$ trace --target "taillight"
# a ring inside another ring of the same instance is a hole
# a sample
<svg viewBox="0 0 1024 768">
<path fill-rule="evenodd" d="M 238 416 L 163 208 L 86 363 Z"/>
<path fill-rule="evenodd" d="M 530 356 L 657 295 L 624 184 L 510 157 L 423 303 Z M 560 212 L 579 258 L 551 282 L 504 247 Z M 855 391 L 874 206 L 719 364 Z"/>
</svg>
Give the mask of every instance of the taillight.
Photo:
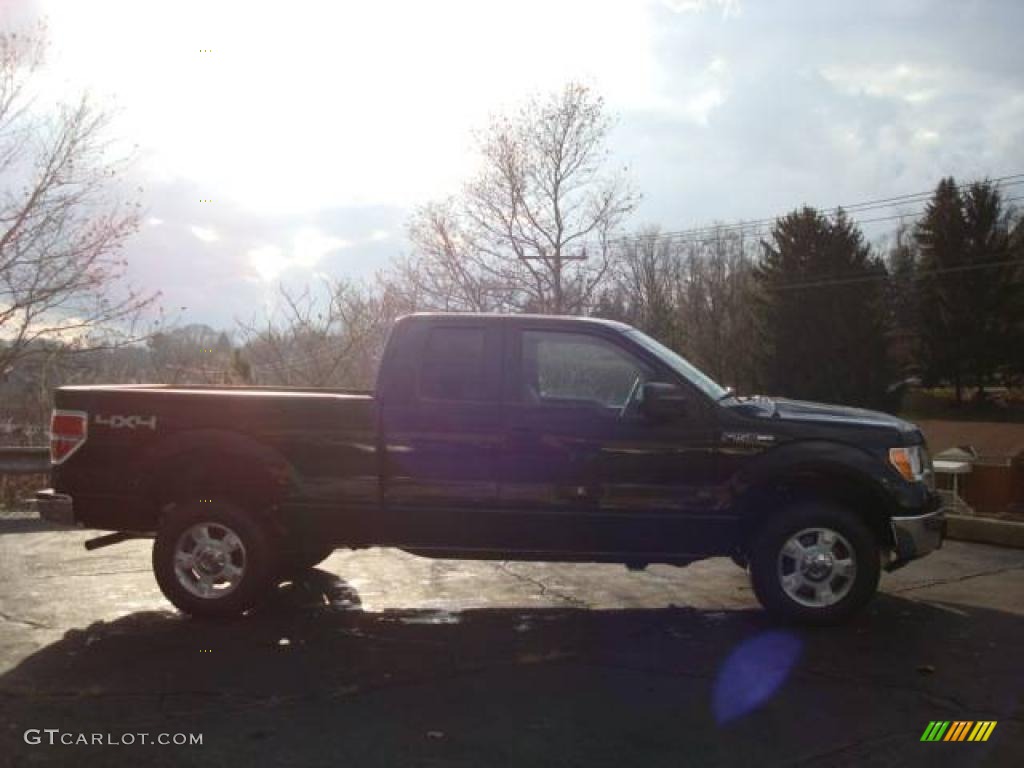
<svg viewBox="0 0 1024 768">
<path fill-rule="evenodd" d="M 87 437 L 87 427 L 88 417 L 87 413 L 80 411 L 54 410 L 51 415 L 50 434 L 50 453 L 51 463 L 58 464 L 62 462 L 83 445 Z"/>
</svg>

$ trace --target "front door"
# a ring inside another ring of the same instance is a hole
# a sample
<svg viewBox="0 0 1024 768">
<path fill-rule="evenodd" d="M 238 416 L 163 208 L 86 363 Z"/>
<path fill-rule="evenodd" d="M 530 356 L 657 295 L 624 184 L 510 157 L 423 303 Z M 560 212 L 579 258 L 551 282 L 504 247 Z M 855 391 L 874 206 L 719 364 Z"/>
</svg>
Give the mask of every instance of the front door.
<svg viewBox="0 0 1024 768">
<path fill-rule="evenodd" d="M 505 440 L 500 459 L 500 503 L 518 514 L 523 549 L 586 553 L 613 558 L 695 554 L 715 549 L 728 534 L 717 511 L 715 432 L 707 417 L 706 404 L 697 400 L 682 418 L 656 422 L 643 414 L 641 404 L 644 383 L 669 379 L 673 376 L 642 351 L 620 340 L 618 336 L 527 327 L 515 333 L 511 342 L 512 388 L 507 394 Z"/>
</svg>

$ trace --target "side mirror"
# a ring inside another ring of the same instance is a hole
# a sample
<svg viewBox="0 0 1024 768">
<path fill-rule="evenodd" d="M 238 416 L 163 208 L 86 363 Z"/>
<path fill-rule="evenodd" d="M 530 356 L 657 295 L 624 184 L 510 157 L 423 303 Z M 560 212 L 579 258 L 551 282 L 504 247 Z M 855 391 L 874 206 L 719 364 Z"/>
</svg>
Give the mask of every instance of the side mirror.
<svg viewBox="0 0 1024 768">
<path fill-rule="evenodd" d="M 682 389 L 672 383 L 658 382 L 649 382 L 644 385 L 643 389 L 642 412 L 650 418 L 662 420 L 680 418 L 685 415 L 687 408 L 687 398 Z"/>
</svg>

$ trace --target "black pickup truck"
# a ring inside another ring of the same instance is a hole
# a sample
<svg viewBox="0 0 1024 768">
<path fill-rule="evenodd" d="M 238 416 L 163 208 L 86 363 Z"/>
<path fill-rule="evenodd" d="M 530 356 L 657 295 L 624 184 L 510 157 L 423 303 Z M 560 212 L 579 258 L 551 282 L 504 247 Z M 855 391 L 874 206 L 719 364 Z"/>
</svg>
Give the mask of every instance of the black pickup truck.
<svg viewBox="0 0 1024 768">
<path fill-rule="evenodd" d="M 864 605 L 876 591 L 882 567 L 891 570 L 942 545 L 944 523 L 922 434 L 915 426 L 883 413 L 773 398 L 735 396 L 665 346 L 625 324 L 583 318 L 419 313 L 399 319 L 388 341 L 374 392 L 258 387 L 70 386 L 57 389 L 51 427 L 52 488 L 36 494 L 42 518 L 111 532 L 92 547 L 131 537 L 155 537 L 152 566 L 162 591 L 181 611 L 200 616 L 239 615 L 295 570 L 312 567 L 336 548 L 396 547 L 425 557 L 622 563 L 633 570 L 654 562 L 682 566 L 703 558 L 726 555 L 748 570 L 760 603 L 783 618 L 812 623 L 840 622 Z"/>
</svg>

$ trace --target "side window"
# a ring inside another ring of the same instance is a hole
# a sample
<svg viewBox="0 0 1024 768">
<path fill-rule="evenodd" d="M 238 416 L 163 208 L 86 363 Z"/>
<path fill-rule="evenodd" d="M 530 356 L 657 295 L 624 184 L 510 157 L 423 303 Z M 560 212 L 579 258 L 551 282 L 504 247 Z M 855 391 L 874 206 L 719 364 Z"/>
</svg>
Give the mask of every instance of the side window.
<svg viewBox="0 0 1024 768">
<path fill-rule="evenodd" d="M 629 395 L 638 396 L 634 390 L 651 378 L 651 372 L 648 366 L 613 343 L 588 334 L 540 331 L 525 331 L 522 335 L 522 395 L 525 402 L 564 404 L 581 401 L 611 408 L 623 407 Z"/>
<path fill-rule="evenodd" d="M 419 376 L 419 393 L 421 397 L 438 400 L 461 401 L 483 401 L 488 399 L 484 367 L 484 349 L 485 331 L 480 328 L 434 328 L 430 332 L 423 351 Z"/>
</svg>

